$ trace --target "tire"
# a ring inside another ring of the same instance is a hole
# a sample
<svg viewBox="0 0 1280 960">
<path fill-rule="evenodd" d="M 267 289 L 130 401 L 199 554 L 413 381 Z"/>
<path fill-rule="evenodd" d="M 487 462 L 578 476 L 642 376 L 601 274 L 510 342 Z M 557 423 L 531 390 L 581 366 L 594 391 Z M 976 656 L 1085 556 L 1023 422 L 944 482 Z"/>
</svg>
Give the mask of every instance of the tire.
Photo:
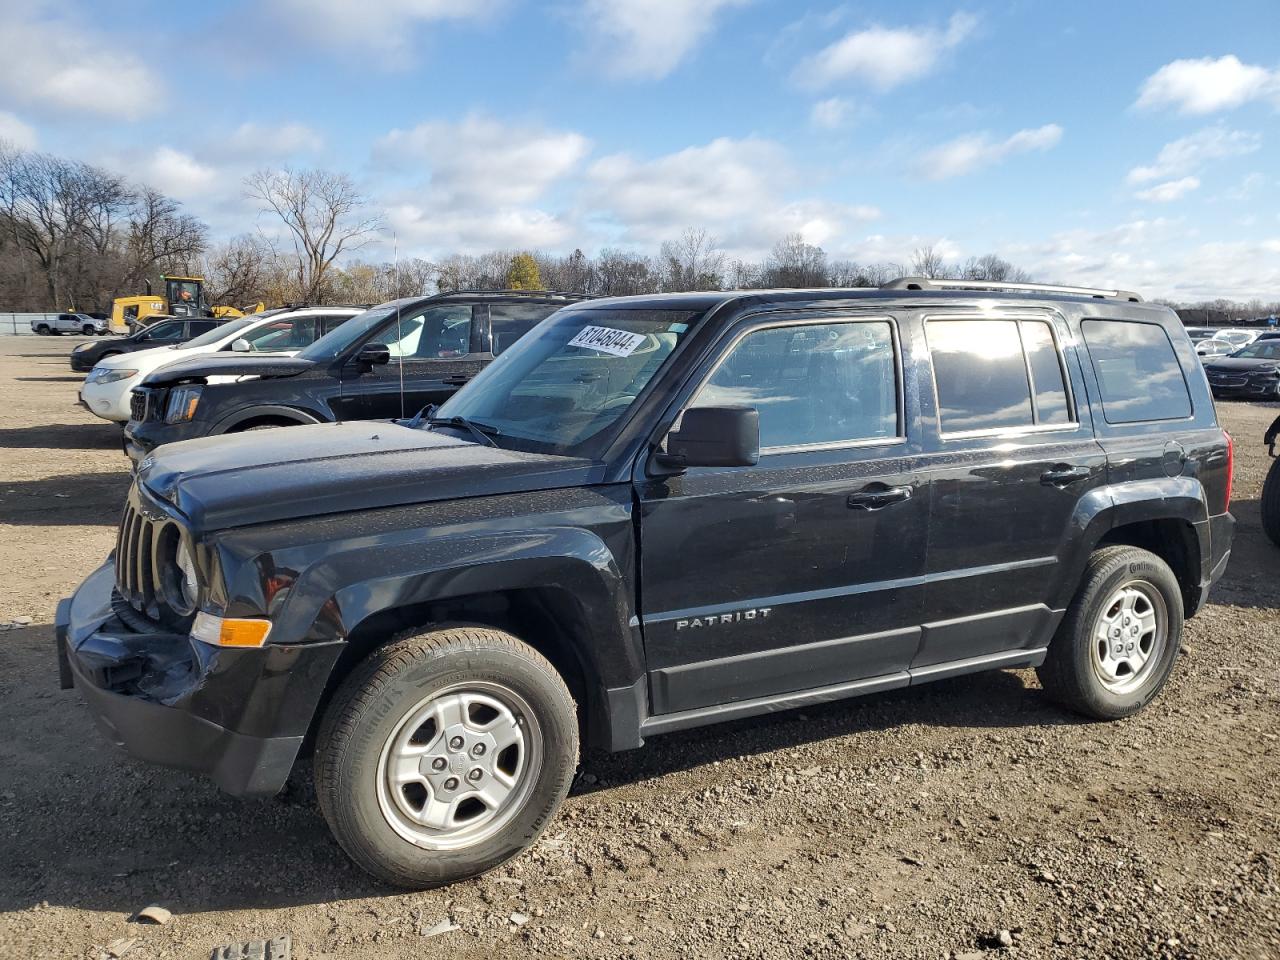
<svg viewBox="0 0 1280 960">
<path fill-rule="evenodd" d="M 86 336 L 94 336 L 96 332 L 95 328 L 91 325 L 86 324 L 82 328 L 82 333 Z"/>
<path fill-rule="evenodd" d="M 1260 504 L 1261 522 L 1265 533 L 1274 544 L 1280 547 L 1280 458 L 1272 460 L 1263 488 Z"/>
<path fill-rule="evenodd" d="M 1184 615 L 1181 589 L 1171 569 L 1159 556 L 1137 547 L 1118 545 L 1100 549 L 1091 554 L 1080 586 L 1050 644 L 1045 661 L 1036 671 L 1047 694 L 1064 706 L 1093 719 L 1114 720 L 1137 713 L 1158 694 L 1167 681 L 1178 658 Z M 1156 622 L 1155 630 L 1147 634 L 1148 616 Z M 1122 665 L 1112 657 L 1118 650 L 1125 659 Z M 1136 666 L 1150 637 L 1144 662 Z M 1133 608 L 1124 605 L 1132 600 Z"/>
<path fill-rule="evenodd" d="M 357 865 L 375 878 L 400 887 L 429 888 L 475 876 L 502 864 L 534 844 L 567 795 L 578 760 L 578 723 L 575 703 L 559 673 L 537 652 L 507 632 L 475 626 L 454 626 L 394 640 L 370 654 L 340 686 L 324 714 L 316 739 L 314 778 L 319 806 L 339 844 Z M 412 819 L 426 814 L 434 796 L 448 802 L 438 829 Z M 505 797 L 492 806 L 475 798 L 472 783 Z M 399 765 L 408 771 L 398 788 L 392 780 L 393 758 L 412 753 Z"/>
<path fill-rule="evenodd" d="M 42 324 L 36 327 L 36 334 L 40 336 L 47 336 L 51 335 L 51 328 L 46 325 Z"/>
</svg>

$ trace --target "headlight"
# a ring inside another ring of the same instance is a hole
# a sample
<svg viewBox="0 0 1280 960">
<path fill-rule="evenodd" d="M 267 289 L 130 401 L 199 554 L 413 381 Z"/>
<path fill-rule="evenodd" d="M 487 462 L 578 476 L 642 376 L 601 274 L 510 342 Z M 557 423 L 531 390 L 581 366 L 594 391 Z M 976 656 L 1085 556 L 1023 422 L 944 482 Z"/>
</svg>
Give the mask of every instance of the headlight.
<svg viewBox="0 0 1280 960">
<path fill-rule="evenodd" d="M 125 369 L 95 368 L 86 379 L 87 383 L 107 384 L 131 378 L 136 375 L 139 371 L 135 369 Z"/>
<path fill-rule="evenodd" d="M 170 393 L 164 418 L 166 423 L 176 423 L 188 421 L 192 419 L 197 409 L 202 391 L 202 387 L 198 385 L 185 385 L 174 388 Z"/>
<path fill-rule="evenodd" d="M 199 574 L 187 538 L 175 523 L 166 523 L 161 529 L 155 544 L 160 592 L 166 605 L 178 616 L 184 617 L 195 613 L 199 602 L 200 583 Z"/>
<path fill-rule="evenodd" d="M 186 540 L 182 539 L 178 546 L 175 559 L 181 576 L 179 588 L 188 608 L 192 608 L 197 604 L 199 597 L 199 584 L 195 564 Z"/>
</svg>

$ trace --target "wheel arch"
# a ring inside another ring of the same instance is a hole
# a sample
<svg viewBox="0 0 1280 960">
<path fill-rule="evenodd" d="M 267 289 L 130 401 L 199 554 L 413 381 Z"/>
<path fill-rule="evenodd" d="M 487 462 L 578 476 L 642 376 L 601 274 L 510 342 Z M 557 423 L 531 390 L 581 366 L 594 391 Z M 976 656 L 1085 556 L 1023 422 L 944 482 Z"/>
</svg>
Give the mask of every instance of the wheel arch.
<svg viewBox="0 0 1280 960">
<path fill-rule="evenodd" d="M 303 425 L 324 422 L 319 418 L 307 411 L 284 405 L 262 405 L 236 411 L 225 416 L 216 423 L 211 433 L 216 435 L 261 425 Z"/>
</svg>

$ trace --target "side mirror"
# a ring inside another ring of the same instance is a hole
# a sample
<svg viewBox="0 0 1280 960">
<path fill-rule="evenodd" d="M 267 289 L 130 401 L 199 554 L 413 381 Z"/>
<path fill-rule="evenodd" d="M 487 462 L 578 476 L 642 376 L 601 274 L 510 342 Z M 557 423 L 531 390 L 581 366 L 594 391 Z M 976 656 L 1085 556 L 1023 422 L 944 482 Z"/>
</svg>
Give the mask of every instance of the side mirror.
<svg viewBox="0 0 1280 960">
<path fill-rule="evenodd" d="M 670 432 L 666 439 L 666 451 L 657 455 L 658 461 L 665 466 L 678 468 L 751 466 L 758 463 L 760 439 L 759 414 L 755 408 L 742 406 L 694 407 L 684 412 L 679 430 Z"/>
<path fill-rule="evenodd" d="M 242 338 L 238 338 L 231 343 L 231 351 L 239 353 L 246 353 L 251 352 L 252 348 L 249 342 Z"/>
<path fill-rule="evenodd" d="M 355 362 L 371 366 L 376 365 L 384 365 L 390 362 L 390 351 L 388 346 L 381 343 L 371 342 L 363 345 L 354 358 Z"/>
</svg>

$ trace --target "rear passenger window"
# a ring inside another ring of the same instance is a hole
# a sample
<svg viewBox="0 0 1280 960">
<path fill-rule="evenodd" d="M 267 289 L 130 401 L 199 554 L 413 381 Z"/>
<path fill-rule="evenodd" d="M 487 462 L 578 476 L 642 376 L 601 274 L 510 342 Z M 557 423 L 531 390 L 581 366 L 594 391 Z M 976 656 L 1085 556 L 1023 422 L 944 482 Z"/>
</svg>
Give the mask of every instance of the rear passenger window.
<svg viewBox="0 0 1280 960">
<path fill-rule="evenodd" d="M 1136 321 L 1084 320 L 1082 330 L 1100 386 L 1105 419 L 1111 424 L 1187 418 L 1193 413 L 1190 395 L 1172 344 L 1163 328 L 1158 324 Z"/>
<path fill-rule="evenodd" d="M 762 448 L 798 446 L 898 437 L 898 381 L 893 332 L 889 322 L 873 321 L 778 327 L 758 331 L 745 336 L 727 356 L 697 397 L 696 406 L 751 405 L 759 411 Z"/>
<path fill-rule="evenodd" d="M 518 304 L 494 303 L 490 305 L 492 349 L 494 355 L 500 354 L 544 318 L 560 308 L 558 304 Z"/>
<path fill-rule="evenodd" d="M 932 360 L 942 429 L 946 433 L 963 433 L 1069 423 L 1073 421 L 1060 354 L 1050 324 L 1044 321 L 992 320 L 928 320 L 925 331 Z"/>
</svg>

